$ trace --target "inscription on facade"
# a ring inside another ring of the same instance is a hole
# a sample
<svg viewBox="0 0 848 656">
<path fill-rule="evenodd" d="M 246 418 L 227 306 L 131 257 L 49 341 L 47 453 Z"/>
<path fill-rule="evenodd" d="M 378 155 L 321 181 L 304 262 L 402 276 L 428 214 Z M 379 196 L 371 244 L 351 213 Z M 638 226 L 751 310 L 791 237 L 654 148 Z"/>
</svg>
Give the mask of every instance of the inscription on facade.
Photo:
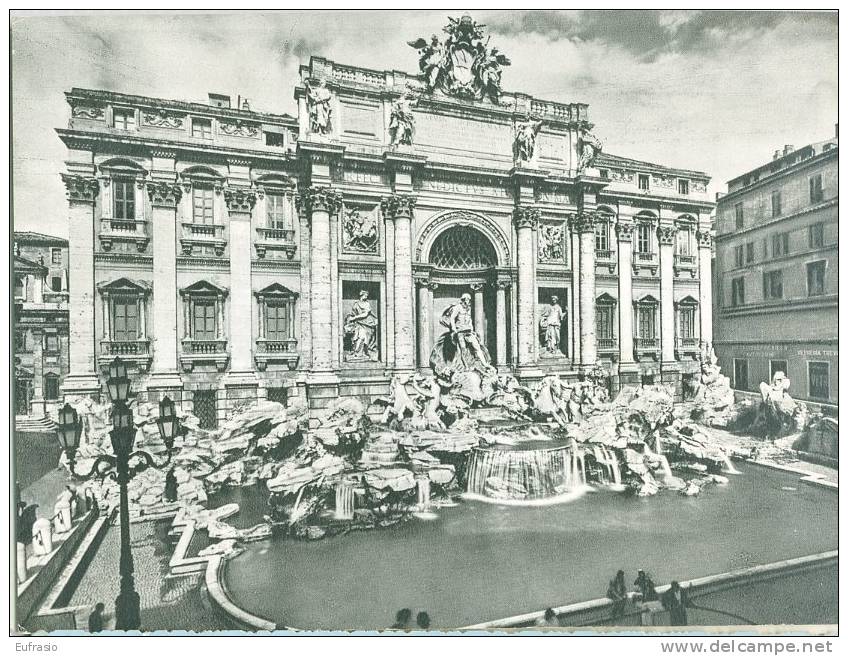
<svg viewBox="0 0 848 656">
<path fill-rule="evenodd" d="M 461 150 L 468 150 L 510 157 L 512 152 L 512 137 L 509 125 L 501 125 L 448 116 L 442 116 L 423 112 L 416 114 L 417 122 L 417 133 L 416 140 L 419 144 Z"/>
<path fill-rule="evenodd" d="M 437 179 L 424 179 L 421 184 L 422 188 L 431 191 L 454 193 L 469 195 L 490 196 L 507 197 L 509 192 L 503 187 Z"/>
<path fill-rule="evenodd" d="M 345 102 L 342 106 L 342 119 L 344 132 L 364 136 L 377 138 L 382 132 L 382 118 L 379 105 L 353 104 Z"/>
</svg>

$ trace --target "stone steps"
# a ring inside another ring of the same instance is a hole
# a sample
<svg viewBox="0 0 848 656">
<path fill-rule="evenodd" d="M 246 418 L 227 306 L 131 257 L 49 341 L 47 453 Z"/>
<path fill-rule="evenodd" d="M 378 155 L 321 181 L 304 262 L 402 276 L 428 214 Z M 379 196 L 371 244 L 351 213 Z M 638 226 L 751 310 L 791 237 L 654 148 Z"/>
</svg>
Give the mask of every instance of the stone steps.
<svg viewBox="0 0 848 656">
<path fill-rule="evenodd" d="M 47 416 L 35 417 L 24 415 L 25 416 L 15 415 L 15 431 L 20 432 L 54 432 L 58 425 Z"/>
</svg>

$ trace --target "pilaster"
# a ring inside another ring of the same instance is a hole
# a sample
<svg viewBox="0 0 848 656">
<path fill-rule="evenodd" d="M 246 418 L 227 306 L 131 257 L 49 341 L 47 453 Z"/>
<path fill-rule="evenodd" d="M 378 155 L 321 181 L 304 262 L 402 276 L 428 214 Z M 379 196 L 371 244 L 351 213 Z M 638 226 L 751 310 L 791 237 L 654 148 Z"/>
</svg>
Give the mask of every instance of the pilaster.
<svg viewBox="0 0 848 656">
<path fill-rule="evenodd" d="M 531 377 L 538 375 L 535 356 L 536 330 L 535 308 L 536 302 L 535 257 L 534 242 L 541 211 L 535 207 L 518 205 L 513 212 L 513 221 L 517 236 L 517 267 L 518 271 L 517 292 L 517 364 L 520 376 Z"/>
<path fill-rule="evenodd" d="M 661 357 L 664 369 L 676 367 L 674 344 L 675 336 L 674 303 L 673 293 L 674 285 L 674 246 L 677 229 L 672 223 L 661 223 L 657 229 L 660 263 L 660 319 L 661 341 Z"/>
<path fill-rule="evenodd" d="M 618 263 L 618 329 L 619 351 L 619 373 L 629 373 L 636 370 L 634 359 L 633 336 L 633 303 L 632 280 L 632 243 L 634 223 L 630 217 L 619 216 L 615 228 L 617 239 Z"/>
<path fill-rule="evenodd" d="M 183 193 L 182 187 L 175 182 L 172 173 L 170 178 L 152 180 L 146 183 L 147 192 L 151 206 L 151 230 L 153 237 L 153 332 L 153 357 L 151 375 L 147 383 L 148 389 L 182 389 L 182 384 L 178 364 L 178 315 L 176 263 L 177 227 L 177 209 Z"/>
<path fill-rule="evenodd" d="M 582 211 L 572 217 L 573 231 L 578 235 L 580 255 L 578 277 L 578 285 L 580 321 L 580 368 L 585 371 L 593 367 L 597 359 L 595 300 L 595 238 L 594 229 L 595 217 L 594 213 L 587 211 Z"/>
<path fill-rule="evenodd" d="M 99 190 L 98 179 L 86 175 L 62 174 L 62 179 L 66 187 L 69 204 L 69 260 L 72 264 L 68 270 L 69 296 L 69 309 L 73 319 L 70 324 L 69 349 L 69 372 L 62 384 L 63 395 L 73 397 L 99 396 L 101 387 L 96 368 L 94 253 L 94 220 L 95 200 Z"/>
<path fill-rule="evenodd" d="M 255 374 L 252 356 L 253 338 L 252 329 L 254 322 L 254 307 L 251 285 L 251 215 L 256 202 L 256 191 L 248 187 L 231 185 L 222 190 L 228 211 L 230 283 L 230 325 L 229 334 L 231 357 L 230 371 L 225 379 L 225 385 L 258 385 L 258 380 Z"/>
<path fill-rule="evenodd" d="M 699 306 L 701 346 L 712 344 L 713 338 L 712 330 L 713 326 L 712 319 L 712 239 L 709 228 L 701 228 L 697 231 L 698 249 L 699 283 Z"/>
<path fill-rule="evenodd" d="M 506 291 L 511 285 L 510 281 L 500 279 L 495 282 L 496 294 L 496 363 L 499 370 L 508 367 L 507 350 L 507 341 L 508 309 L 506 299 Z"/>
</svg>

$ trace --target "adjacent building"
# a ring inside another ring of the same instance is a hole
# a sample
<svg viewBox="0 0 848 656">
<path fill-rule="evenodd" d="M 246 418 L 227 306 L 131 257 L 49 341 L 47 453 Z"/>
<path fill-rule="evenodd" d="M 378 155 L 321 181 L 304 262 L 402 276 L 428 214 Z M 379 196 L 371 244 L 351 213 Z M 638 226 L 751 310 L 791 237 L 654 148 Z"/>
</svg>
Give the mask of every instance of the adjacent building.
<svg viewBox="0 0 848 656">
<path fill-rule="evenodd" d="M 729 181 L 727 193 L 718 198 L 716 212 L 716 298 L 715 347 L 721 364 L 737 390 L 757 390 L 760 382 L 770 380 L 776 371 L 784 371 L 791 381 L 790 393 L 796 398 L 828 404 L 838 403 L 838 136 L 794 150 L 790 144 L 775 152 L 771 161 Z"/>
<path fill-rule="evenodd" d="M 69 369 L 68 296 L 68 241 L 62 238 L 33 232 L 15 232 L 13 236 L 14 257 L 13 262 L 13 320 L 14 392 L 15 414 L 19 416 L 43 417 L 50 413 L 59 402 L 61 384 Z"/>
<path fill-rule="evenodd" d="M 68 191 L 73 322 L 67 395 L 99 394 L 102 368 L 117 355 L 131 362 L 136 390 L 177 396 L 210 426 L 238 399 L 260 396 L 282 401 L 303 395 L 314 409 L 341 395 L 372 399 L 386 393 L 393 374 L 428 370 L 432 346 L 444 331 L 441 314 L 467 292 L 472 298 L 474 325 L 497 368 L 531 383 L 550 373 L 576 378 L 599 364 L 608 370 L 613 384 L 666 381 L 678 385 L 696 371 L 700 344 L 712 341 L 709 177 L 703 173 L 601 153 L 585 104 L 552 102 L 499 89 L 502 58 L 473 59 L 487 48 L 480 27 L 464 16 L 443 45 L 452 54 L 435 69 L 422 58 L 420 75 L 353 67 L 313 56 L 296 85 L 297 116 L 259 112 L 215 93 L 203 104 L 76 88 L 66 94 L 71 118 L 58 135 L 68 148 L 67 169 L 62 175 Z"/>
</svg>

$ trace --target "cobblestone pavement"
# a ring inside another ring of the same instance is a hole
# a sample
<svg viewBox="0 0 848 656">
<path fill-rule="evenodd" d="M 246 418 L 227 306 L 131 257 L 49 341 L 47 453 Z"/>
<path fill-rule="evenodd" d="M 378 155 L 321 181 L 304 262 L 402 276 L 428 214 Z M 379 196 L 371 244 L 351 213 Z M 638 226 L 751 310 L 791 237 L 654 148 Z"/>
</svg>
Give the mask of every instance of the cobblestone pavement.
<svg viewBox="0 0 848 656">
<path fill-rule="evenodd" d="M 168 562 L 172 551 L 167 534 L 170 521 L 131 524 L 131 539 L 135 570 L 135 585 L 141 601 L 141 622 L 143 631 L 176 630 L 194 631 L 225 630 L 229 628 L 210 606 L 201 589 L 202 573 L 174 577 L 168 574 Z M 92 606 L 100 600 L 106 604 L 108 629 L 114 627 L 114 600 L 120 588 L 119 570 L 120 532 L 119 525 L 109 527 L 103 541 L 69 602 L 69 606 Z"/>
</svg>

